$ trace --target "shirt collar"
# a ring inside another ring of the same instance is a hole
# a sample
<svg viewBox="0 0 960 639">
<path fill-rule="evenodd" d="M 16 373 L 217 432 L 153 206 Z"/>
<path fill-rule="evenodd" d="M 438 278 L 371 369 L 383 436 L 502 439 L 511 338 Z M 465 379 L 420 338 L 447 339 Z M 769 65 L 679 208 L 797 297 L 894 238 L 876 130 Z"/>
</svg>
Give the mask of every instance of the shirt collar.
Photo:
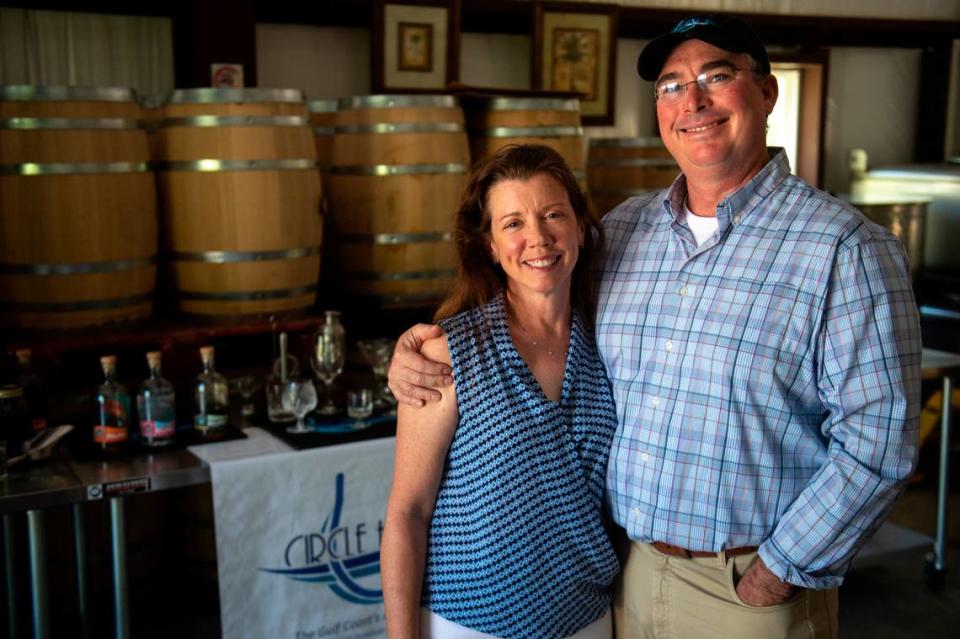
<svg viewBox="0 0 960 639">
<path fill-rule="evenodd" d="M 763 197 L 773 191 L 790 173 L 789 161 L 783 148 L 779 147 L 767 147 L 770 160 L 751 180 L 719 202 L 717 208 L 717 220 L 723 228 L 731 218 L 735 216 L 737 224 L 754 208 L 746 206 L 757 196 Z M 681 173 L 668 190 L 663 202 L 664 210 L 674 221 L 679 222 L 685 218 L 685 201 L 687 196 L 686 177 Z"/>
</svg>

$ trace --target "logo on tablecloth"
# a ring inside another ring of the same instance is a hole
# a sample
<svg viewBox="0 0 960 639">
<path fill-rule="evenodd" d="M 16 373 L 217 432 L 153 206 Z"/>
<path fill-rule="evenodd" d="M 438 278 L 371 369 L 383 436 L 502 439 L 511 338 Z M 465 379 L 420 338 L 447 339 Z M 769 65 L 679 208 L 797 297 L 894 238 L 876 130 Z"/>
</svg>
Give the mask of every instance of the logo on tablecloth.
<svg viewBox="0 0 960 639">
<path fill-rule="evenodd" d="M 378 604 L 383 602 L 382 590 L 380 586 L 380 565 L 379 550 L 383 527 L 383 521 L 379 519 L 373 527 L 364 522 L 340 524 L 344 501 L 344 473 L 338 473 L 335 482 L 336 495 L 333 510 L 327 517 L 319 531 L 295 536 L 287 543 L 284 554 L 285 568 L 258 568 L 263 572 L 274 574 L 299 582 L 324 584 L 335 594 L 346 601 L 357 604 Z"/>
</svg>

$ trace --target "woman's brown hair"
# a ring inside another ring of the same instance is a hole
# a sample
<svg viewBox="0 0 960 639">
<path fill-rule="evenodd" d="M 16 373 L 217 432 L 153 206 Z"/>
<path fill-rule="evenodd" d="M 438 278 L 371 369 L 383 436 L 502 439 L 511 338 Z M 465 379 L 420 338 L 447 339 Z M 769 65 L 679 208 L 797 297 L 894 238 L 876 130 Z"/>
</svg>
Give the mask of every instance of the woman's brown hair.
<svg viewBox="0 0 960 639">
<path fill-rule="evenodd" d="M 588 324 L 592 325 L 596 309 L 595 264 L 604 241 L 603 229 L 597 216 L 564 159 L 554 149 L 539 145 L 509 145 L 475 166 L 462 196 L 459 208 L 455 213 L 453 238 L 459 255 L 458 276 L 451 292 L 435 312 L 435 321 L 453 316 L 463 311 L 485 305 L 506 287 L 506 277 L 501 267 L 493 261 L 490 253 L 491 217 L 487 207 L 489 193 L 493 186 L 503 180 L 527 180 L 540 173 L 554 177 L 566 190 L 578 222 L 584 226 L 584 243 L 573 271 L 571 286 L 571 305 Z"/>
</svg>

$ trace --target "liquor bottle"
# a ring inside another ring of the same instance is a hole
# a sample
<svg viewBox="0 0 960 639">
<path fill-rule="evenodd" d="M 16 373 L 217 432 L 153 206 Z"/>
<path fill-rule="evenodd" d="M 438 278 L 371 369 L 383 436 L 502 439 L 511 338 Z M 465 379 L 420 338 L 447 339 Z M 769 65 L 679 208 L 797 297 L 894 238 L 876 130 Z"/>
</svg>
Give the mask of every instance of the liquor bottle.
<svg viewBox="0 0 960 639">
<path fill-rule="evenodd" d="M 122 452 L 128 437 L 130 418 L 130 399 L 125 387 L 116 381 L 116 356 L 102 356 L 100 360 L 105 379 L 104 383 L 98 387 L 96 399 L 97 411 L 93 434 L 94 444 L 100 452 L 108 455 Z"/>
<path fill-rule="evenodd" d="M 142 385 L 137 397 L 137 402 L 141 437 L 144 444 L 151 447 L 160 447 L 173 443 L 175 434 L 175 395 L 173 385 L 161 375 L 161 352 L 151 351 L 146 354 L 149 371 L 149 377 Z"/>
<path fill-rule="evenodd" d="M 20 369 L 20 384 L 23 388 L 34 433 L 44 430 L 47 426 L 47 397 L 39 378 L 32 369 L 32 353 L 30 348 L 23 348 L 16 351 L 16 355 Z"/>
<path fill-rule="evenodd" d="M 200 351 L 204 371 L 196 378 L 195 389 L 195 408 L 194 429 L 204 439 L 213 440 L 222 438 L 225 433 L 229 418 L 228 395 L 228 387 L 226 379 L 214 369 L 214 348 L 210 346 L 200 347 Z"/>
</svg>

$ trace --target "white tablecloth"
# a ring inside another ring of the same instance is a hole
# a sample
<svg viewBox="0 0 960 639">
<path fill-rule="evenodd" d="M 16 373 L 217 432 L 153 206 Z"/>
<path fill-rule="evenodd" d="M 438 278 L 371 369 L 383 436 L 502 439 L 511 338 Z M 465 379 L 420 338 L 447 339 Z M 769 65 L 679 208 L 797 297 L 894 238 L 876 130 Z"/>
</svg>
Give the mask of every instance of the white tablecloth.
<svg viewBox="0 0 960 639">
<path fill-rule="evenodd" d="M 395 439 L 387 438 L 287 453 L 268 440 L 279 441 L 261 430 L 248 441 L 208 445 L 190 449 L 211 465 L 223 636 L 228 638 L 357 639 L 385 636 L 379 562 L 379 543 L 392 474 Z M 235 444 L 229 452 L 216 448 Z"/>
</svg>

